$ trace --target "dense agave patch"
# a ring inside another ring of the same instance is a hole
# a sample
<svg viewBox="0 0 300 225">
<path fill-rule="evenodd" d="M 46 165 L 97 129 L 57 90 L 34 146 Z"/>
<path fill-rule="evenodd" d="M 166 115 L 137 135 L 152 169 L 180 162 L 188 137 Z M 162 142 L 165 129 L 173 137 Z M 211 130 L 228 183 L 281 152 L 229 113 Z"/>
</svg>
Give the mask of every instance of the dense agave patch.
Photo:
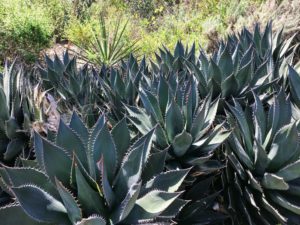
<svg viewBox="0 0 300 225">
<path fill-rule="evenodd" d="M 9 67 L 7 63 L 3 74 L 0 74 L 0 104 L 1 102 L 0 111 L 0 160 L 4 163 L 14 162 L 14 161 L 19 154 L 24 153 L 22 157 L 27 157 L 29 153 L 29 144 L 31 133 L 31 126 L 33 122 L 39 118 L 35 118 L 36 112 L 32 104 L 32 99 L 25 95 L 30 92 L 25 88 L 29 83 L 24 78 L 24 74 L 22 69 L 17 70 L 13 64 Z"/>
<path fill-rule="evenodd" d="M 229 200 L 230 206 L 238 214 L 240 211 L 245 216 L 237 216 L 238 221 L 247 221 L 248 224 L 272 224 L 279 223 L 298 224 L 300 221 L 300 203 L 299 193 L 300 167 L 299 125 L 299 121 L 293 121 L 289 99 L 285 95 L 281 90 L 278 95 L 274 97 L 267 113 L 261 102 L 255 95 L 255 102 L 252 109 L 248 108 L 244 112 L 237 101 L 234 106 L 229 106 L 232 114 L 236 121 L 236 128 L 228 142 L 228 156 L 229 166 L 227 170 L 227 177 L 229 184 Z"/>
<path fill-rule="evenodd" d="M 151 153 L 151 145 L 153 137 L 153 131 L 148 132 L 131 145 L 129 132 L 124 118 L 109 132 L 104 115 L 100 117 L 98 121 L 92 129 L 88 129 L 74 113 L 69 126 L 61 121 L 56 137 L 52 137 L 48 140 L 36 133 L 34 142 L 36 157 L 36 167 L 3 167 L 0 171 L 2 179 L 8 192 L 18 200 L 18 205 L 12 205 L 2 208 L 3 219 L 11 217 L 13 212 L 12 208 L 21 207 L 24 212 L 34 220 L 44 223 L 63 224 L 149 224 L 161 221 L 169 222 L 187 202 L 178 198 L 181 193 L 177 191 L 190 169 L 163 172 L 165 153 Z M 20 213 L 19 224 L 25 218 L 27 222 L 27 216 Z M 155 168 L 152 164 L 160 162 Z"/>
<path fill-rule="evenodd" d="M 0 150 L 1 156 L 0 179 L 0 205 L 11 203 L 0 208 L 1 224 L 9 225 L 22 224 L 76 225 L 131 224 L 300 224 L 300 149 L 299 145 L 300 93 L 299 63 L 293 67 L 295 46 L 292 38 L 283 41 L 280 32 L 273 36 L 270 23 L 262 33 L 257 25 L 253 34 L 246 29 L 219 43 L 218 49 L 209 56 L 201 49 L 197 57 L 194 44 L 190 49 L 179 42 L 172 53 L 168 48 L 161 48 L 154 61 L 144 58 L 140 60 L 132 55 L 112 68 L 93 68 L 87 65 L 79 69 L 76 64 L 76 58 L 71 58 L 66 51 L 61 60 L 57 55 L 52 59 L 46 57 L 46 64 L 40 68 L 40 74 L 23 73 L 7 67 L 0 77 Z M 34 133 L 34 148 L 29 144 Z M 50 124 L 44 124 L 45 117 Z"/>
<path fill-rule="evenodd" d="M 198 83 L 196 79 L 192 77 L 187 81 L 182 82 L 175 76 L 170 76 L 167 81 L 163 76 L 159 76 L 152 84 L 152 89 L 140 89 L 140 95 L 143 107 L 126 106 L 129 118 L 141 133 L 145 134 L 155 127 L 155 134 L 154 141 L 157 147 L 161 149 L 169 149 L 169 154 L 172 159 L 169 160 L 169 166 L 178 167 L 195 166 L 202 167 L 204 173 L 205 169 L 209 170 L 220 169 L 215 164 L 216 168 L 209 167 L 207 163 L 212 156 L 215 149 L 230 135 L 230 131 L 223 128 L 222 124 L 216 124 L 215 119 L 218 107 L 218 98 L 213 102 L 210 95 L 202 101 L 200 100 L 197 89 Z"/>
<path fill-rule="evenodd" d="M 99 87 L 99 83 L 93 71 L 89 68 L 88 63 L 78 69 L 76 57 L 70 57 L 68 52 L 65 52 L 61 60 L 57 55 L 52 59 L 46 56 L 45 60 L 46 64 L 44 67 L 40 67 L 40 72 L 42 87 L 54 96 L 58 103 L 60 112 L 66 114 L 71 114 L 73 110 L 77 111 L 87 123 L 89 127 L 93 126 L 101 112 L 100 107 L 102 103 L 101 96 L 101 90 Z"/>
</svg>

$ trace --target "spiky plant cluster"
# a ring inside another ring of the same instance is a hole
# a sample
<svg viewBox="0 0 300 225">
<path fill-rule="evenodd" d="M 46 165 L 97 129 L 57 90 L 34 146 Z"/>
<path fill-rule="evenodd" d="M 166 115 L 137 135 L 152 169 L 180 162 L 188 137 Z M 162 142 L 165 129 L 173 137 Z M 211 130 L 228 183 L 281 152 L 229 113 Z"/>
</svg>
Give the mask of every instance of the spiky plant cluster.
<svg viewBox="0 0 300 225">
<path fill-rule="evenodd" d="M 2 160 L 12 153 L 11 163 L 0 166 L 1 205 L 0 212 L 1 221 L 6 225 L 25 224 L 73 225 L 154 224 L 267 224 L 300 224 L 300 149 L 299 145 L 300 123 L 300 83 L 299 64 L 293 65 L 295 48 L 292 37 L 284 41 L 280 32 L 273 36 L 271 23 L 262 31 L 257 24 L 253 33 L 244 28 L 241 33 L 230 36 L 219 43 L 218 49 L 209 56 L 201 48 L 197 56 L 195 44 L 190 49 L 179 42 L 173 52 L 166 48 L 159 49 L 154 60 L 144 58 L 139 60 L 132 55 L 126 60 L 116 63 L 114 67 L 93 68 L 89 64 L 79 68 L 75 60 L 66 52 L 61 60 L 56 54 L 53 59 L 46 57 L 46 62 L 34 76 L 24 73 L 29 79 L 20 79 L 22 72 L 16 75 L 7 68 L 1 77 L 0 102 L 0 121 Z M 29 146 L 30 140 L 34 145 L 28 158 L 24 156 L 24 146 Z M 21 140 L 23 144 L 15 144 Z"/>
</svg>

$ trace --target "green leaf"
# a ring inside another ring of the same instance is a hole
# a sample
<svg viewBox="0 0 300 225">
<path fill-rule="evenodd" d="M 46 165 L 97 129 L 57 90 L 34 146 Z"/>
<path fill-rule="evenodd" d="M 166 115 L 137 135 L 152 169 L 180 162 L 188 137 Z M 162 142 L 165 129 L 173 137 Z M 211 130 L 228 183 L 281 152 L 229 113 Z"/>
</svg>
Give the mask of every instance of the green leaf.
<svg viewBox="0 0 300 225">
<path fill-rule="evenodd" d="M 70 123 L 69 127 L 79 135 L 82 140 L 83 144 L 87 143 L 88 141 L 89 134 L 88 130 L 76 112 L 73 112 Z"/>
<path fill-rule="evenodd" d="M 224 50 L 221 54 L 218 64 L 219 67 L 222 72 L 222 81 L 227 79 L 233 72 L 233 64 L 230 52 L 229 51 L 229 44 L 227 44 Z"/>
<path fill-rule="evenodd" d="M 158 87 L 158 99 L 161 111 L 164 114 L 166 111 L 166 109 L 168 101 L 169 91 L 169 87 L 164 77 L 162 76 L 160 76 Z"/>
<path fill-rule="evenodd" d="M 184 127 L 183 116 L 178 105 L 177 105 L 173 99 L 171 99 L 171 102 L 169 102 L 166 113 L 166 117 L 165 120 L 167 135 L 170 142 L 174 139 L 177 134 L 181 133 Z"/>
<path fill-rule="evenodd" d="M 113 205 L 116 199 L 115 200 L 115 195 L 109 182 L 107 175 L 107 168 L 105 166 L 103 160 L 104 162 L 103 156 L 100 160 L 100 163 L 99 161 L 98 166 L 101 171 L 101 181 L 102 189 L 104 196 L 104 197 L 106 200 L 107 204 L 110 208 L 114 206 Z"/>
<path fill-rule="evenodd" d="M 51 225 L 48 223 L 41 223 L 35 220 L 34 220 L 25 213 L 20 205 L 16 204 L 11 204 L 0 208 L 0 213 L 1 223 L 4 225 L 15 225 L 19 224 L 26 225 Z"/>
<path fill-rule="evenodd" d="M 235 103 L 235 107 L 233 107 L 228 104 L 228 106 L 231 111 L 235 117 L 243 134 L 244 140 L 245 138 L 246 149 L 251 160 L 252 158 L 253 160 L 253 155 L 251 139 L 251 135 L 246 116 L 242 109 L 242 108 L 238 102 L 234 101 Z"/>
<path fill-rule="evenodd" d="M 24 210 L 29 216 L 38 221 L 53 223 L 57 223 L 59 224 L 64 223 L 69 224 L 67 217 L 67 211 L 63 204 L 52 196 L 43 190 L 34 185 L 24 185 L 17 187 L 13 187 L 12 189 L 18 201 Z"/>
<path fill-rule="evenodd" d="M 62 200 L 67 211 L 68 216 L 71 221 L 73 224 L 81 220 L 82 214 L 81 216 L 81 211 L 75 199 L 69 190 L 68 190 L 63 186 L 61 182 L 59 182 L 56 178 L 56 186 Z"/>
<path fill-rule="evenodd" d="M 146 90 L 142 89 L 140 91 L 140 96 L 144 106 L 146 110 L 152 114 L 154 116 L 155 120 L 161 124 L 163 124 L 163 116 L 160 108 L 159 103 L 156 97 L 150 92 Z"/>
<path fill-rule="evenodd" d="M 284 198 L 281 194 L 277 193 L 270 193 L 270 197 L 271 199 L 282 207 L 298 215 L 300 215 L 300 205 L 289 201 L 288 199 Z"/>
<path fill-rule="evenodd" d="M 253 168 L 253 163 L 249 157 L 249 156 L 239 141 L 236 135 L 234 133 L 232 136 L 232 141 L 234 145 L 232 148 L 232 149 L 242 163 L 248 167 L 248 169 L 252 170 Z"/>
<path fill-rule="evenodd" d="M 293 99 L 299 108 L 300 106 L 300 88 L 299 90 L 300 84 L 300 75 L 290 66 L 288 66 L 289 70 L 288 74 L 289 84 L 291 88 L 291 91 Z"/>
<path fill-rule="evenodd" d="M 142 195 L 148 192 L 148 191 L 157 189 L 158 190 L 170 192 L 174 192 L 178 190 L 187 174 L 189 173 L 190 169 L 186 169 L 182 170 L 173 170 L 162 173 L 153 178 L 146 183 L 143 187 L 141 195 Z"/>
<path fill-rule="evenodd" d="M 122 201 L 114 212 L 112 216 L 112 221 L 113 219 L 114 224 L 116 224 L 124 220 L 129 214 L 133 208 L 140 193 L 141 186 L 141 182 L 137 184 L 133 184 L 130 188 L 126 196 L 123 201 Z"/>
<path fill-rule="evenodd" d="M 18 132 L 20 129 L 20 128 L 16 120 L 12 118 L 8 119 L 10 120 L 5 121 L 5 128 L 6 134 L 9 139 L 13 139 L 18 137 Z"/>
<path fill-rule="evenodd" d="M 167 150 L 163 150 L 165 151 L 160 151 L 156 153 L 151 154 L 148 159 L 144 169 L 143 168 L 142 177 L 142 181 L 145 182 L 149 180 L 153 177 L 159 174 L 163 171 L 165 164 L 166 157 L 167 153 Z"/>
<path fill-rule="evenodd" d="M 191 145 L 193 140 L 192 136 L 184 130 L 179 134 L 177 134 L 174 138 L 173 142 L 172 143 L 173 150 L 176 156 L 179 157 L 183 156 L 187 151 Z"/>
<path fill-rule="evenodd" d="M 47 174 L 54 184 L 55 182 L 55 177 L 56 177 L 66 185 L 69 183 L 71 167 L 72 162 L 70 157 L 65 150 L 55 145 L 47 140 L 43 138 L 41 138 L 42 145 L 42 149 L 34 149 L 36 150 L 36 154 L 40 154 L 42 155 L 36 158 L 42 158 L 45 168 L 45 170 Z"/>
<path fill-rule="evenodd" d="M 117 153 L 115 144 L 111 134 L 110 133 L 106 125 L 104 125 L 102 129 L 101 129 L 94 142 L 93 149 L 93 153 L 94 161 L 95 165 L 99 159 L 100 160 L 101 156 L 103 156 L 104 160 L 105 168 L 107 168 L 107 174 L 108 180 L 112 183 L 116 169 L 117 169 Z"/>
<path fill-rule="evenodd" d="M 145 143 L 143 141 L 140 145 L 132 149 L 125 157 L 121 166 L 119 173 L 118 173 L 116 182 L 114 186 L 115 186 L 116 190 L 115 192 L 119 199 L 123 199 L 126 195 L 131 187 L 139 181 L 142 173 L 144 148 Z"/>
<path fill-rule="evenodd" d="M 300 177 L 300 160 L 299 160 L 295 162 L 294 162 L 279 170 L 276 174 L 276 175 L 281 177 L 287 182 L 293 180 L 294 180 Z"/>
<path fill-rule="evenodd" d="M 9 178 L 9 182 L 5 181 L 9 186 L 17 187 L 23 185 L 27 184 L 31 184 L 36 185 L 56 198 L 59 198 L 59 194 L 56 189 L 54 185 L 50 182 L 49 183 L 49 178 L 46 174 L 39 170 L 34 168 L 14 167 L 3 167 L 3 171 L 1 169 L 0 172 L 3 180 L 3 173 L 5 171 Z"/>
<path fill-rule="evenodd" d="M 9 113 L 6 101 L 6 96 L 1 86 L 0 89 L 0 100 L 2 107 L 1 105 L 0 112 L 0 118 L 5 121 L 9 119 Z"/>
<path fill-rule="evenodd" d="M 128 223 L 136 223 L 140 220 L 145 220 L 154 218 L 158 216 L 163 213 L 163 211 L 167 209 L 178 197 L 181 193 L 170 193 L 163 191 L 157 190 L 153 190 L 142 197 L 136 201 L 136 204 L 129 215 L 125 221 Z"/>
<path fill-rule="evenodd" d="M 4 154 L 4 160 L 10 161 L 11 160 L 12 160 L 21 153 L 24 148 L 24 141 L 20 139 L 16 138 L 18 139 L 14 139 L 11 141 L 9 143 Z"/>
<path fill-rule="evenodd" d="M 118 158 L 118 162 L 122 162 L 121 161 L 124 156 L 130 145 L 130 135 L 128 127 L 126 122 L 126 118 L 125 117 L 115 125 L 112 130 L 111 133 L 114 140 L 114 142 L 116 146 Z"/>
<path fill-rule="evenodd" d="M 77 131 L 71 130 L 61 119 L 60 121 L 56 137 L 56 145 L 59 146 L 68 151 L 69 155 L 73 155 L 73 151 L 76 154 L 85 168 L 88 168 L 86 152 L 86 147 L 80 137 L 76 132 Z"/>
<path fill-rule="evenodd" d="M 226 78 L 221 84 L 222 96 L 223 98 L 227 98 L 233 96 L 237 93 L 238 83 L 234 74 L 229 75 L 231 76 L 226 77 Z"/>
<path fill-rule="evenodd" d="M 76 223 L 76 225 L 107 225 L 106 221 L 101 217 L 94 215 L 80 221 L 81 222 Z"/>
<path fill-rule="evenodd" d="M 281 168 L 291 161 L 298 154 L 298 132 L 295 123 L 292 123 L 281 128 L 277 133 L 274 138 L 268 157 L 270 161 L 269 167 L 268 168 L 275 171 Z"/>
<path fill-rule="evenodd" d="M 289 185 L 285 182 L 283 178 L 276 175 L 275 174 L 265 173 L 262 180 L 262 185 L 264 188 L 276 190 L 287 190 L 289 189 Z"/>
<path fill-rule="evenodd" d="M 105 215 L 105 211 L 104 200 L 101 196 L 99 192 L 94 190 L 88 183 L 80 171 L 78 167 L 76 165 L 75 169 L 78 197 L 78 199 L 82 206 L 85 210 L 85 212 L 91 215 L 97 213 L 103 215 Z"/>
<path fill-rule="evenodd" d="M 255 170 L 257 174 L 263 175 L 266 170 L 266 168 L 268 168 L 269 161 L 267 153 L 263 147 L 264 146 L 260 145 L 255 139 L 255 143 L 253 146 L 254 156 L 254 160 Z"/>
</svg>

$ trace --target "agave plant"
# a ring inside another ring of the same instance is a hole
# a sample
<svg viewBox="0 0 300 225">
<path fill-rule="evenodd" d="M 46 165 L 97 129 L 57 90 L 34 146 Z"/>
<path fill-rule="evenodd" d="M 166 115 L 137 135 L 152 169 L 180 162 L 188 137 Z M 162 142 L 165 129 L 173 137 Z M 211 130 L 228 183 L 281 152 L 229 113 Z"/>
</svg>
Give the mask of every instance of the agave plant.
<svg viewBox="0 0 300 225">
<path fill-rule="evenodd" d="M 132 105 L 138 104 L 139 100 L 138 90 L 141 82 L 149 75 L 148 67 L 147 67 L 145 58 L 142 59 L 140 64 L 135 57 L 131 54 L 127 62 L 123 61 L 120 69 L 111 68 L 110 71 L 105 73 L 105 69 L 101 70 L 99 78 L 104 97 L 107 107 L 111 114 L 109 117 L 117 121 L 123 118 L 125 111 L 123 104 Z"/>
<path fill-rule="evenodd" d="M 103 114 L 92 129 L 88 129 L 74 112 L 69 126 L 61 121 L 56 136 L 45 138 L 36 133 L 34 138 L 36 158 L 35 162 L 24 161 L 24 165 L 32 165 L 28 167 L 5 167 L 0 169 L 1 178 L 8 192 L 17 199 L 15 203 L 0 209 L 1 219 L 5 221 L 18 220 L 15 224 L 25 224 L 22 220 L 29 221 L 28 217 L 35 221 L 47 224 L 75 225 L 98 224 L 156 224 L 160 222 L 169 223 L 187 202 L 178 198 L 181 192 L 176 192 L 190 169 L 163 172 L 166 152 L 151 153 L 153 130 L 146 134 L 130 146 L 130 134 L 125 119 L 121 120 L 110 132 Z M 14 211 L 20 212 L 20 219 L 15 218 Z M 153 165 L 159 163 L 158 167 Z M 22 215 L 21 210 L 25 211 Z M 13 224 L 8 222 L 7 225 Z"/>
<path fill-rule="evenodd" d="M 4 73 L 0 75 L 0 100 L 1 104 L 0 111 L 0 160 L 4 163 L 14 163 L 17 156 L 22 153 L 25 158 L 30 155 L 30 147 L 31 127 L 34 119 L 39 120 L 38 114 L 40 116 L 41 111 L 37 112 L 31 104 L 33 100 L 28 97 L 27 92 L 24 87 L 29 84 L 24 77 L 24 73 L 22 69 L 17 69 L 14 63 L 10 66 L 6 62 Z"/>
<path fill-rule="evenodd" d="M 219 100 L 212 101 L 211 95 L 201 102 L 199 98 L 196 79 L 192 77 L 187 81 L 180 82 L 175 73 L 167 81 L 163 76 L 159 76 L 159 82 L 154 81 L 151 89 L 140 88 L 140 97 L 144 107 L 132 106 L 126 106 L 127 113 L 130 120 L 141 133 L 145 134 L 155 127 L 155 133 L 154 142 L 159 149 L 164 149 L 168 148 L 171 159 L 170 158 L 169 165 L 174 164 L 174 167 L 180 166 L 197 166 L 209 170 L 215 168 L 216 165 L 209 160 L 216 148 L 230 135 L 230 131 L 223 129 L 222 124 L 217 124 L 215 120 Z"/>
<path fill-rule="evenodd" d="M 229 164 L 227 170 L 229 200 L 229 208 L 234 211 L 237 217 L 236 224 L 244 224 L 242 220 L 248 224 L 300 224 L 300 215 L 299 194 L 300 166 L 299 125 L 299 121 L 292 120 L 291 105 L 288 99 L 282 90 L 274 98 L 267 112 L 262 103 L 258 97 L 254 94 L 255 102 L 252 108 L 248 107 L 243 111 L 239 103 L 235 101 L 235 106 L 229 106 L 231 112 L 233 117 L 229 116 L 229 120 L 236 128 L 232 135 L 228 140 L 227 152 Z M 234 116 L 236 122 L 232 121 Z"/>
<path fill-rule="evenodd" d="M 78 69 L 77 64 L 76 57 L 71 58 L 69 54 L 67 50 L 63 55 L 62 61 L 56 54 L 53 60 L 47 56 L 45 57 L 46 67 L 40 67 L 40 71 L 42 87 L 54 96 L 58 103 L 60 112 L 66 114 L 71 114 L 71 111 L 75 108 L 88 124 L 89 128 L 94 125 L 101 111 L 98 105 L 101 105 L 101 91 L 96 77 L 93 72 L 89 69 L 86 63 L 82 68 Z"/>
<path fill-rule="evenodd" d="M 278 32 L 274 33 L 272 30 L 272 22 L 269 22 L 266 26 L 263 32 L 261 32 L 260 25 L 256 22 L 253 34 L 245 28 L 237 35 L 232 35 L 228 37 L 228 43 L 232 52 L 233 52 L 237 45 L 239 45 L 239 48 L 244 52 L 248 51 L 249 46 L 253 45 L 256 51 L 255 53 L 259 58 L 264 59 L 269 58 L 272 66 L 273 71 L 272 72 L 274 77 L 279 77 L 283 75 L 281 73 L 283 68 L 286 68 L 288 62 L 290 65 L 293 61 L 294 56 L 297 46 L 293 44 L 296 34 L 288 39 L 283 39 L 283 28 Z"/>
<path fill-rule="evenodd" d="M 180 41 L 178 41 L 175 47 L 173 55 L 170 51 L 170 50 L 165 47 L 159 49 L 159 54 L 155 53 L 156 58 L 156 62 L 150 60 L 152 69 L 155 73 L 164 72 L 162 73 L 179 72 L 185 70 L 186 70 L 185 61 L 188 61 L 192 63 L 196 63 L 196 54 L 195 45 L 194 43 L 190 49 L 188 46 L 184 47 L 183 43 Z"/>
<path fill-rule="evenodd" d="M 183 196 L 186 199 L 192 199 L 181 211 L 177 217 L 175 221 L 179 224 L 223 224 L 228 217 L 224 209 L 222 209 L 222 202 L 219 202 L 219 198 L 221 191 L 217 190 L 213 187 L 214 180 L 218 176 L 214 175 L 196 182 L 187 190 L 185 192 Z"/>
</svg>

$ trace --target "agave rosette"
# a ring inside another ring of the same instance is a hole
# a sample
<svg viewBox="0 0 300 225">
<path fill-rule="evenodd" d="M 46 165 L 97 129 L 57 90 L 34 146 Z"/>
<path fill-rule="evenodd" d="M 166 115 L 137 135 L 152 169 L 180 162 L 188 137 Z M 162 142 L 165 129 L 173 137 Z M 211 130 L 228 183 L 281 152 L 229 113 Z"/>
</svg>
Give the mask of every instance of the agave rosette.
<svg viewBox="0 0 300 225">
<path fill-rule="evenodd" d="M 144 135 L 156 126 L 155 131 L 154 142 L 159 149 L 169 149 L 169 166 L 173 165 L 174 167 L 183 166 L 195 166 L 202 167 L 203 170 L 213 170 L 221 166 L 217 162 L 213 163 L 209 160 L 213 155 L 214 150 L 230 135 L 230 131 L 223 128 L 222 124 L 217 124 L 215 119 L 218 106 L 218 99 L 212 101 L 211 95 L 201 101 L 198 94 L 197 86 L 198 84 L 196 79 L 192 77 L 187 80 L 178 80 L 178 75 L 174 74 L 169 76 L 168 81 L 164 76 L 160 75 L 151 84 L 150 90 L 140 88 L 140 96 L 143 107 L 133 106 L 126 106 L 128 117 L 134 126 Z"/>
<path fill-rule="evenodd" d="M 274 224 L 278 223 L 287 224 L 299 224 L 300 212 L 300 191 L 300 157 L 299 132 L 300 122 L 292 120 L 291 105 L 289 99 L 281 90 L 269 106 L 268 113 L 264 108 L 262 103 L 258 97 L 254 94 L 255 102 L 251 110 L 249 106 L 243 111 L 239 103 L 235 102 L 235 106 L 229 106 L 231 113 L 237 122 L 233 122 L 233 118 L 229 116 L 232 126 L 236 123 L 236 128 L 228 140 L 227 148 L 229 165 L 228 164 L 227 173 L 229 185 L 229 207 L 235 211 L 238 216 L 238 221 L 245 221 L 249 224 Z"/>
<path fill-rule="evenodd" d="M 71 113 L 75 108 L 78 112 L 87 123 L 89 127 L 93 126 L 101 112 L 100 106 L 102 105 L 101 92 L 100 86 L 94 71 L 86 64 L 79 68 L 78 66 L 76 57 L 70 57 L 70 56 L 67 50 L 63 55 L 61 60 L 55 53 L 53 60 L 47 56 L 45 58 L 46 63 L 45 67 L 40 66 L 40 71 L 42 87 L 54 96 L 54 97 L 58 103 L 59 109 L 61 113 L 71 114 Z"/>
<path fill-rule="evenodd" d="M 9 193 L 16 198 L 16 202 L 0 210 L 1 218 L 6 221 L 15 216 L 12 212 L 17 211 L 19 216 L 18 224 L 35 224 L 35 221 L 31 223 L 29 218 L 42 224 L 74 224 L 78 225 L 89 224 L 154 224 L 160 222 L 169 223 L 187 202 L 178 198 L 181 193 L 177 191 L 190 169 L 163 172 L 166 152 L 151 153 L 151 145 L 153 137 L 153 131 L 149 132 L 131 145 L 129 132 L 125 119 L 121 120 L 110 132 L 106 124 L 105 115 L 101 116 L 93 128 L 88 129 L 74 112 L 69 126 L 61 121 L 57 134 L 46 139 L 35 133 L 35 143 L 36 161 L 23 160 L 24 167 L 5 167 L 0 169 L 1 177 L 3 183 Z M 8 221 L 7 225 L 13 224 Z M 25 213 L 21 213 L 21 208 Z"/>
</svg>

